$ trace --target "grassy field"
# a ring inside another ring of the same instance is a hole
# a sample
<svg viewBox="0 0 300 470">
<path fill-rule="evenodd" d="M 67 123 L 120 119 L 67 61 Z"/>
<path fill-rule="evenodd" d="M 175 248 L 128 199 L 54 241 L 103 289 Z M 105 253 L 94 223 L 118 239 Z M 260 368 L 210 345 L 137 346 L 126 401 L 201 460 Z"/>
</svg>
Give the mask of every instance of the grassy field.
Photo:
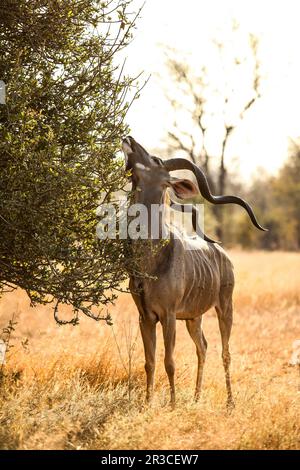
<svg viewBox="0 0 300 470">
<path fill-rule="evenodd" d="M 53 320 L 51 306 L 30 308 L 28 298 L 21 292 L 6 294 L 0 302 L 0 328 L 4 327 L 14 313 L 18 323 L 12 338 L 13 347 L 8 354 L 4 370 L 5 376 L 0 387 L 0 448 L 9 449 L 300 449 L 300 412 L 299 373 L 296 367 L 289 366 L 293 340 L 300 339 L 300 254 L 288 253 L 234 252 L 230 253 L 235 265 L 236 278 L 234 323 L 231 343 L 233 388 L 236 405 L 234 412 L 228 414 L 225 407 L 226 397 L 218 324 L 214 310 L 204 316 L 204 331 L 209 344 L 204 374 L 203 392 L 199 403 L 194 403 L 193 395 L 196 372 L 196 353 L 182 321 L 177 323 L 176 363 L 177 405 L 173 412 L 168 405 L 169 393 L 163 365 L 163 343 L 159 325 L 155 398 L 151 408 L 144 404 L 145 379 L 143 350 L 138 328 L 138 316 L 130 296 L 122 293 L 115 306 L 110 309 L 114 322 L 113 327 L 84 318 L 78 327 L 58 327 Z"/>
</svg>

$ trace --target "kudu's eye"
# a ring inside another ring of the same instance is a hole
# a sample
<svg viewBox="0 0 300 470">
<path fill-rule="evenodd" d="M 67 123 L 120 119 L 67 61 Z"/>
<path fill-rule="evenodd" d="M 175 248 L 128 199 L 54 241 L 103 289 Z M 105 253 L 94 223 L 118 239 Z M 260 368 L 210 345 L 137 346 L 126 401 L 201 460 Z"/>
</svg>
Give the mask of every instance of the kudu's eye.
<svg viewBox="0 0 300 470">
<path fill-rule="evenodd" d="M 163 166 L 163 162 L 162 161 L 159 157 L 153 156 L 151 157 L 154 162 L 159 166 Z"/>
</svg>

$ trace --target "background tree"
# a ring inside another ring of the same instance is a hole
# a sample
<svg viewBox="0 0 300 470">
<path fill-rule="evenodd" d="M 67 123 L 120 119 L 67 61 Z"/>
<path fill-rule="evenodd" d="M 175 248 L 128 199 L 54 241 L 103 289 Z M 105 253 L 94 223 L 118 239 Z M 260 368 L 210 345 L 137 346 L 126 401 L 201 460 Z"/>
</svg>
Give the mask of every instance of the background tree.
<svg viewBox="0 0 300 470">
<path fill-rule="evenodd" d="M 265 249 L 299 250 L 300 246 L 300 139 L 290 141 L 289 157 L 280 170 L 277 176 L 260 178 L 254 181 L 247 197 L 255 203 L 264 224 L 269 227 L 269 233 L 263 234 L 258 239 L 259 247 Z M 242 238 L 242 245 L 244 245 Z"/>
<path fill-rule="evenodd" d="M 281 241 L 281 247 L 285 249 L 300 249 L 300 139 L 297 140 L 291 140 L 290 145 L 290 155 L 287 161 L 281 169 L 277 178 L 272 181 L 272 188 L 274 196 L 274 211 L 277 210 L 276 219 L 278 226 L 279 238 Z"/>
<path fill-rule="evenodd" d="M 189 65 L 184 57 L 180 58 L 178 53 L 169 49 L 166 53 L 166 63 L 168 71 L 176 86 L 175 93 L 166 92 L 175 114 L 173 129 L 168 133 L 167 146 L 169 151 L 173 153 L 179 151 L 204 169 L 213 190 L 216 194 L 224 194 L 227 189 L 227 168 L 228 148 L 231 137 L 248 111 L 253 105 L 259 96 L 260 76 L 258 54 L 258 42 L 256 37 L 250 34 L 243 54 L 233 46 L 239 42 L 239 29 L 233 25 L 232 34 L 233 38 L 226 49 L 226 43 L 215 39 L 214 44 L 217 53 L 215 62 L 209 64 L 199 65 L 196 71 Z M 213 210 L 218 222 L 216 231 L 219 239 L 223 240 L 224 208 L 214 207 Z M 212 136 L 219 150 L 212 149 L 209 143 Z"/>
<path fill-rule="evenodd" d="M 108 196 L 124 185 L 123 168 L 114 156 L 120 145 L 120 139 L 127 131 L 124 118 L 129 106 L 126 95 L 134 80 L 123 75 L 123 70 L 115 63 L 116 54 L 127 45 L 137 16 L 128 13 L 129 0 L 2 0 L 0 12 L 0 77 L 6 84 L 6 104 L 0 106 L 0 290 L 17 286 L 26 290 L 32 303 L 56 301 L 55 317 L 59 303 L 72 304 L 75 314 L 71 322 L 76 323 L 79 310 L 96 319 L 104 318 L 92 312 L 91 307 L 109 302 L 114 296 L 110 289 L 117 288 L 126 275 L 124 268 L 126 247 L 113 240 L 99 241 L 96 237 L 96 209 L 102 191 Z"/>
<path fill-rule="evenodd" d="M 264 226 L 268 227 L 269 231 L 264 233 L 258 233 L 249 230 L 249 225 L 247 217 L 243 213 L 232 208 L 230 220 L 226 221 L 225 229 L 229 236 L 231 246 L 240 246 L 247 249 L 288 250 L 299 250 L 300 246 L 300 210 L 299 212 L 300 202 L 299 198 L 300 192 L 300 139 L 290 140 L 290 148 L 288 158 L 279 171 L 277 175 L 272 176 L 260 169 L 258 170 L 257 174 L 246 189 L 240 184 L 239 193 L 245 197 L 255 207 L 257 216 Z"/>
</svg>

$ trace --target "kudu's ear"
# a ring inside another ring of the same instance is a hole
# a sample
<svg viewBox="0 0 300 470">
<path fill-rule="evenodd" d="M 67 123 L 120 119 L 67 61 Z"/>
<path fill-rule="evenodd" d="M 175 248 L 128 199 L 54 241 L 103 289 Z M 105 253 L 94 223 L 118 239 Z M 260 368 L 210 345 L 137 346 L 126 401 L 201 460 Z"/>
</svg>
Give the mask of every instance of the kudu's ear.
<svg viewBox="0 0 300 470">
<path fill-rule="evenodd" d="M 194 183 L 187 179 L 180 179 L 174 178 L 172 177 L 169 182 L 170 186 L 173 190 L 176 196 L 181 199 L 188 199 L 193 197 L 199 194 L 199 190 L 198 188 Z"/>
</svg>

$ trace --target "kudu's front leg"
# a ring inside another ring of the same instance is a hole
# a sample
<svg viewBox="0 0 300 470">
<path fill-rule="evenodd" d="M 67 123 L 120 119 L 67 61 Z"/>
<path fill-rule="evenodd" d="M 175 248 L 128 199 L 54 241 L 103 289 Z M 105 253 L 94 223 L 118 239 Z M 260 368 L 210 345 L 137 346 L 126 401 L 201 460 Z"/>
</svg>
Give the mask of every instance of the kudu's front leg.
<svg viewBox="0 0 300 470">
<path fill-rule="evenodd" d="M 156 340 L 156 330 L 157 316 L 150 314 L 144 314 L 140 316 L 140 328 L 142 336 L 144 348 L 145 356 L 145 368 L 147 380 L 146 399 L 149 402 L 151 402 L 153 395 L 154 378 L 155 368 L 155 362 Z"/>
<path fill-rule="evenodd" d="M 174 409 L 175 403 L 175 385 L 174 381 L 175 369 L 175 364 L 173 356 L 174 352 L 175 345 L 176 331 L 176 315 L 166 315 L 166 317 L 161 321 L 163 330 L 164 343 L 165 347 L 165 368 L 168 376 L 170 387 L 170 397 L 171 405 Z"/>
</svg>

